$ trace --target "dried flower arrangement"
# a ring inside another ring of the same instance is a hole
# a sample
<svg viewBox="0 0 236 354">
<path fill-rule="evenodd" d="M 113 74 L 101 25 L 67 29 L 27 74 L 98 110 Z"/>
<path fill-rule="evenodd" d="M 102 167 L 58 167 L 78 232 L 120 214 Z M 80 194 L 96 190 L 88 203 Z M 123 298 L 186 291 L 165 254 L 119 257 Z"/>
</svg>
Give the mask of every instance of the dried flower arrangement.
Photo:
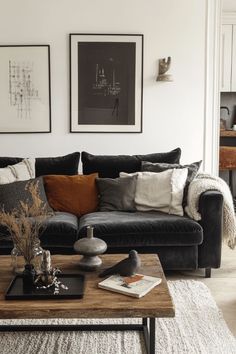
<svg viewBox="0 0 236 354">
<path fill-rule="evenodd" d="M 40 271 L 36 274 L 33 262 L 35 255 L 35 246 L 40 244 L 39 235 L 43 230 L 45 225 L 45 221 L 54 214 L 48 210 L 48 206 L 41 200 L 39 192 L 39 181 L 29 181 L 26 185 L 25 190 L 28 191 L 31 197 L 31 201 L 27 200 L 27 202 L 20 201 L 20 207 L 10 212 L 0 211 L 0 223 L 8 232 L 11 239 L 25 260 L 25 269 L 23 272 L 23 285 L 29 287 L 33 286 L 37 289 L 46 289 L 54 287 L 54 294 L 58 295 L 60 288 L 68 291 L 68 287 L 63 284 L 58 279 L 56 275 L 61 272 L 60 270 L 51 266 L 51 256 L 49 251 L 42 250 L 42 262 Z M 7 237 L 3 235 L 5 239 Z"/>
<path fill-rule="evenodd" d="M 3 210 L 0 211 L 0 224 L 7 230 L 12 241 L 24 258 L 26 264 L 31 264 L 34 257 L 34 250 L 35 244 L 40 242 L 39 237 L 40 232 L 42 232 L 45 220 L 53 214 L 48 212 L 47 206 L 41 199 L 39 193 L 39 187 L 38 185 L 39 181 L 29 181 L 25 188 L 31 196 L 31 202 L 25 202 L 21 201 L 19 209 L 11 212 L 6 212 Z"/>
</svg>

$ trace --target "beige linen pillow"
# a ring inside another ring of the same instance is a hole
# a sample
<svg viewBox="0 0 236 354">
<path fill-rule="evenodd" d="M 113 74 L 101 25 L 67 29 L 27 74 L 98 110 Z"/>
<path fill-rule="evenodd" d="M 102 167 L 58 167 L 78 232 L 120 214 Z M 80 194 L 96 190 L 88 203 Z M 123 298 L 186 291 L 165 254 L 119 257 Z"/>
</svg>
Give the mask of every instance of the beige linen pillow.
<svg viewBox="0 0 236 354">
<path fill-rule="evenodd" d="M 141 211 L 156 210 L 162 211 L 168 213 L 170 208 L 171 202 L 171 179 L 173 170 L 168 170 L 160 173 L 146 172 L 139 173 L 137 178 L 135 198 L 136 209 Z"/>
<path fill-rule="evenodd" d="M 28 158 L 30 159 L 25 159 L 18 163 L 17 164 L 8 166 L 4 168 L 0 168 L 0 184 L 5 184 L 12 183 L 18 181 L 28 180 L 34 178 L 35 178 L 35 159 L 33 158 Z"/>
<path fill-rule="evenodd" d="M 148 211 L 153 210 L 160 211 L 171 214 L 180 215 L 182 216 L 184 214 L 182 205 L 183 195 L 185 185 L 188 173 L 188 168 L 182 169 L 171 169 L 161 172 L 156 173 L 154 172 L 140 172 L 136 173 L 137 177 L 135 200 L 136 209 L 140 211 Z M 129 176 L 129 174 L 121 172 L 119 177 L 124 177 Z"/>
<path fill-rule="evenodd" d="M 171 203 L 170 214 L 178 215 L 183 216 L 184 214 L 183 203 L 184 191 L 186 183 L 188 176 L 188 168 L 185 168 L 181 169 L 173 169 L 173 171 L 171 181 L 172 194 L 171 199 Z"/>
</svg>

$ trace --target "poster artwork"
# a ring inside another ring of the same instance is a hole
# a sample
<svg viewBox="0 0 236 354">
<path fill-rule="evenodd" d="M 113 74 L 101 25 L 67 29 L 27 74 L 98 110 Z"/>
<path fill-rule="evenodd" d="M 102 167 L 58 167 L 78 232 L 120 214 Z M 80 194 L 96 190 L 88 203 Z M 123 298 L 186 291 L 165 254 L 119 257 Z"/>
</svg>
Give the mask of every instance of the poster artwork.
<svg viewBox="0 0 236 354">
<path fill-rule="evenodd" d="M 79 104 L 78 119 L 78 124 L 86 125 L 135 125 L 135 43 L 103 42 L 78 42 L 78 100 Z"/>
</svg>

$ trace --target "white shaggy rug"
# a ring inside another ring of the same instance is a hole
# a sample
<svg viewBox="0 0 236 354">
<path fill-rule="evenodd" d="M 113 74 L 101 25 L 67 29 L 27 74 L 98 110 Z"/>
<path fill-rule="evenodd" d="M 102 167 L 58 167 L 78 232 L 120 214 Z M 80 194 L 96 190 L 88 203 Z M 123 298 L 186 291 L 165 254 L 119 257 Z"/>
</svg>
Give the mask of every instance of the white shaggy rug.
<svg viewBox="0 0 236 354">
<path fill-rule="evenodd" d="M 158 319 L 156 325 L 156 353 L 161 354 L 236 354 L 236 340 L 228 328 L 217 306 L 208 289 L 203 283 L 191 280 L 168 281 L 171 294 L 175 304 L 176 310 L 176 317 L 171 319 Z M 146 354 L 142 335 L 137 332 L 73 332 L 21 333 L 0 333 L 0 353 L 3 354 L 118 354 Z M 13 323 L 44 323 L 49 321 L 43 320 L 21 320 L 16 321 L 2 320 L 0 324 Z M 58 319 L 50 321 L 50 323 L 90 323 L 96 321 L 86 320 L 63 320 Z M 129 318 L 122 320 L 110 320 L 110 323 L 119 323 L 130 322 Z M 109 322 L 104 320 L 97 320 L 96 323 Z"/>
</svg>

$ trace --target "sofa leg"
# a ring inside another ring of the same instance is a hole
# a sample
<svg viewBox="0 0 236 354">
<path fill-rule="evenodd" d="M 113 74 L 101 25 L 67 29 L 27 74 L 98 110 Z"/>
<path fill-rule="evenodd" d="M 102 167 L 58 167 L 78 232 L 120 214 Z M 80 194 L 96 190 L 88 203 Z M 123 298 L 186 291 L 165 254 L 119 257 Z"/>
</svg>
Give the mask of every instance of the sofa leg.
<svg viewBox="0 0 236 354">
<path fill-rule="evenodd" d="M 211 278 L 211 268 L 205 268 L 205 278 Z"/>
</svg>

